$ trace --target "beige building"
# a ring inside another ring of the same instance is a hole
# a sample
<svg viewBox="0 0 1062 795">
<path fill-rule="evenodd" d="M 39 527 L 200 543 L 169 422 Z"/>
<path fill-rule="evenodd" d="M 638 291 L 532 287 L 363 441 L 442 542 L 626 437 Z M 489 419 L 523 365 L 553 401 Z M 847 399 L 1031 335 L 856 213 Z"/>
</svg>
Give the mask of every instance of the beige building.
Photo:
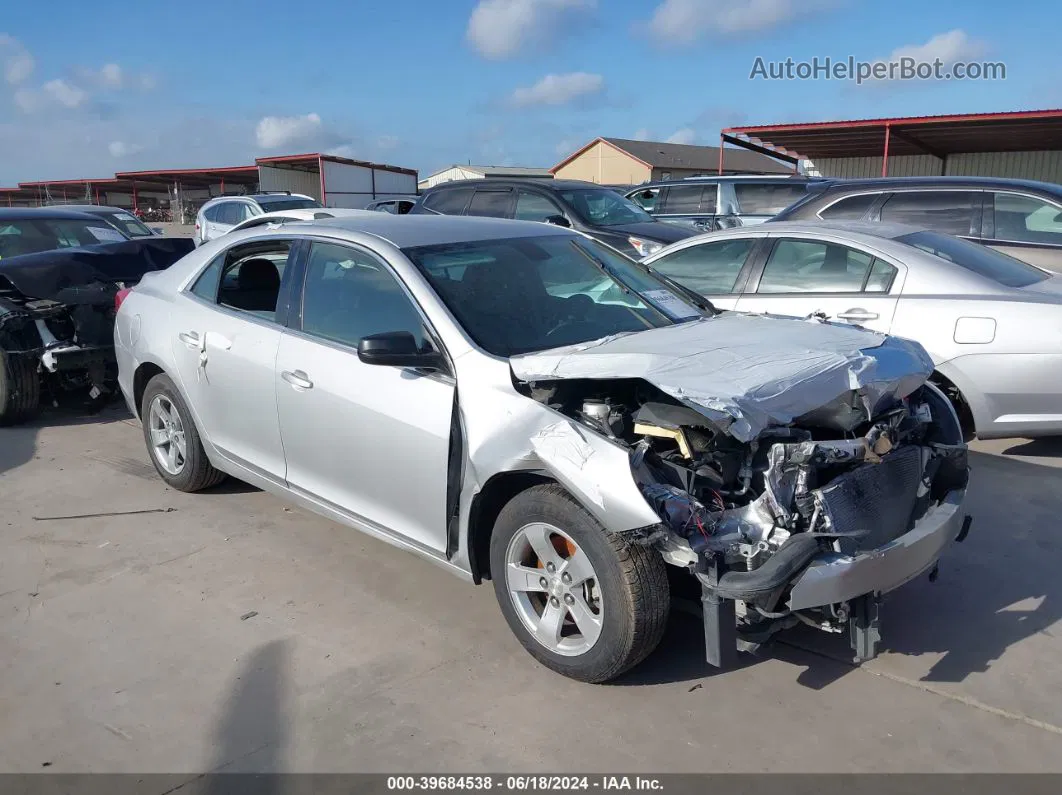
<svg viewBox="0 0 1062 795">
<path fill-rule="evenodd" d="M 604 184 L 633 185 L 652 180 L 678 179 L 690 176 L 719 173 L 719 147 L 713 147 L 598 137 L 550 169 L 555 178 L 580 180 Z M 792 174 L 793 167 L 758 153 L 728 147 L 724 152 L 722 174 Z"/>
</svg>

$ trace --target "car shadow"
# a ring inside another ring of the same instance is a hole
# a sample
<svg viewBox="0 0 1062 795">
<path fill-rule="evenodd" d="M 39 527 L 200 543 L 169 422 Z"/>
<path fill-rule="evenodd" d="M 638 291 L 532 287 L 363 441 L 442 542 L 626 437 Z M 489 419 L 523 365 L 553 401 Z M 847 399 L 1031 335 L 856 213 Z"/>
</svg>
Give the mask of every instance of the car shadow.
<svg viewBox="0 0 1062 795">
<path fill-rule="evenodd" d="M 1003 451 L 1003 455 L 1012 456 L 1023 456 L 1045 458 L 1062 458 L 1062 437 L 1047 437 L 1027 440 L 1009 447 Z"/>
<path fill-rule="evenodd" d="M 0 428 L 0 474 L 14 469 L 32 460 L 36 453 L 38 434 L 42 428 L 70 426 L 129 420 L 134 419 L 122 401 L 113 401 L 103 406 L 87 410 L 82 407 L 68 406 L 46 407 L 33 419 L 23 424 Z"/>
</svg>

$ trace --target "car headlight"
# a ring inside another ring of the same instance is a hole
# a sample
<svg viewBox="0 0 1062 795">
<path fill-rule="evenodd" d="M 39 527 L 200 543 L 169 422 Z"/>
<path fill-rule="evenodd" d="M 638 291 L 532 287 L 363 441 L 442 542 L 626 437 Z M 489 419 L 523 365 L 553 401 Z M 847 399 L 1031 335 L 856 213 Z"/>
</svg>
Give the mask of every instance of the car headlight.
<svg viewBox="0 0 1062 795">
<path fill-rule="evenodd" d="M 628 242 L 638 253 L 642 258 L 647 257 L 659 251 L 664 247 L 662 243 L 643 239 L 632 236 L 628 238 Z"/>
</svg>

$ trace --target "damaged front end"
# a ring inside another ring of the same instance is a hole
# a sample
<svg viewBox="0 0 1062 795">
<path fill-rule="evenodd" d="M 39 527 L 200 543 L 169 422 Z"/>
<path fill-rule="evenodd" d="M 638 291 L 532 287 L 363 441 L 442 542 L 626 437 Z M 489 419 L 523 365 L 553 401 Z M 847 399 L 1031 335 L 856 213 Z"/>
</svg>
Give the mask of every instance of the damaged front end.
<svg viewBox="0 0 1062 795">
<path fill-rule="evenodd" d="M 960 511 L 968 477 L 967 453 L 956 414 L 943 394 L 926 381 L 933 367 L 917 343 L 838 328 L 839 341 L 826 359 L 819 358 L 820 371 L 792 358 L 795 337 L 829 338 L 834 327 L 814 321 L 768 320 L 787 340 L 761 356 L 754 376 L 746 369 L 744 390 L 712 393 L 702 357 L 672 357 L 701 365 L 699 374 L 684 380 L 672 368 L 665 381 L 650 363 L 640 378 L 635 371 L 647 364 L 645 348 L 631 356 L 609 356 L 609 342 L 551 354 L 547 373 L 542 361 L 513 364 L 529 395 L 627 447 L 636 487 L 661 521 L 631 534 L 658 549 L 667 563 L 687 568 L 700 584 L 709 663 L 726 666 L 738 650 L 752 650 L 780 630 L 803 622 L 829 632 L 850 632 L 857 662 L 876 654 L 877 610 L 881 595 L 934 568 L 942 550 L 952 541 L 964 537 L 970 522 Z M 593 367 L 604 355 L 621 377 L 605 380 Z M 579 357 L 593 348 L 590 366 L 580 366 Z M 742 380 L 731 372 L 720 378 L 731 386 Z M 847 338 L 864 344 L 843 350 Z"/>
<path fill-rule="evenodd" d="M 0 263 L 0 347 L 7 356 L 31 362 L 38 372 L 45 392 L 55 403 L 66 394 L 84 394 L 97 406 L 116 392 L 117 369 L 113 345 L 116 293 L 137 283 L 147 273 L 165 269 L 195 248 L 190 238 L 153 238 L 42 252 L 5 258 Z"/>
</svg>

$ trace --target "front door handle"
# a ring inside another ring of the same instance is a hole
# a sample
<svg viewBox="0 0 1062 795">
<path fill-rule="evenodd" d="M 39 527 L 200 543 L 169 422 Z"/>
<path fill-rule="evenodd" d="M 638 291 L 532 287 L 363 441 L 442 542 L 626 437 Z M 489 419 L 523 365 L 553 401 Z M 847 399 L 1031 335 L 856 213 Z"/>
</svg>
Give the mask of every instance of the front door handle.
<svg viewBox="0 0 1062 795">
<path fill-rule="evenodd" d="M 845 320 L 862 321 L 879 319 L 879 314 L 860 308 L 853 308 L 837 314 L 837 317 Z"/>
<path fill-rule="evenodd" d="M 201 350 L 201 342 L 199 334 L 193 331 L 188 332 L 180 332 L 178 335 L 178 339 L 185 345 L 194 350 Z"/>
<path fill-rule="evenodd" d="M 300 370 L 294 371 L 284 371 L 280 374 L 283 380 L 295 387 L 303 389 L 313 389 L 313 383 L 309 378 L 306 373 Z"/>
</svg>

